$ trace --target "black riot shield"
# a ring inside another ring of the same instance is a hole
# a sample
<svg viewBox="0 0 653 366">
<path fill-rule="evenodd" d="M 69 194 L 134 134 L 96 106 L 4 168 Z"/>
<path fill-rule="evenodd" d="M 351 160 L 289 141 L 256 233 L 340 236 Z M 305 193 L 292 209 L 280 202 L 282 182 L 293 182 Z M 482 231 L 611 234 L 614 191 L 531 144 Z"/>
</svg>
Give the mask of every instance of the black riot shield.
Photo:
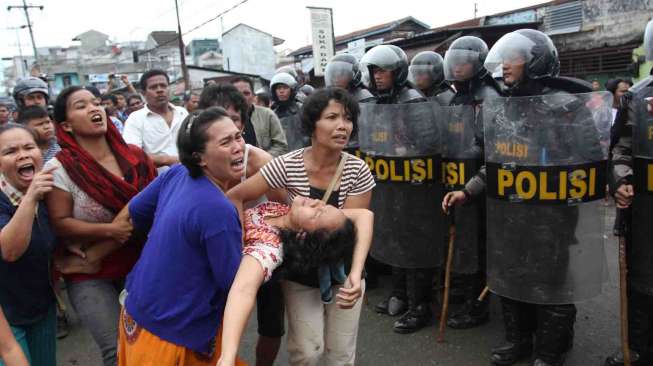
<svg viewBox="0 0 653 366">
<path fill-rule="evenodd" d="M 361 115 L 359 119 L 359 139 L 360 149 L 359 156 L 365 160 L 375 177 L 377 185 L 373 193 L 371 208 L 375 212 L 374 241 L 371 251 L 372 257 L 384 263 L 401 268 L 430 268 L 440 266 L 443 258 L 444 218 L 440 208 L 443 192 L 443 185 L 441 179 L 441 130 L 439 121 L 443 121 L 440 106 L 434 102 L 383 105 L 379 104 L 361 104 Z"/>
<path fill-rule="evenodd" d="M 632 223 L 631 227 L 632 239 L 628 247 L 627 259 L 628 263 L 628 273 L 630 285 L 639 291 L 653 295 L 653 247 L 650 242 L 653 237 L 653 226 L 649 220 L 653 211 L 653 88 L 644 88 L 636 93 L 630 103 L 633 126 L 633 173 L 635 194 L 632 205 Z"/>
<path fill-rule="evenodd" d="M 478 171 L 482 162 L 482 151 L 475 143 L 475 137 L 482 138 L 482 131 L 478 131 L 475 122 L 475 111 L 473 105 L 448 106 L 442 109 L 445 122 L 443 130 L 442 175 L 446 191 L 462 190 L 465 185 Z M 456 207 L 452 211 L 451 219 L 456 228 L 453 263 L 452 269 L 454 273 L 465 274 L 476 273 L 479 269 L 479 256 L 484 254 L 482 248 L 485 238 L 485 224 L 484 220 L 485 200 L 480 198 L 465 205 Z"/>
<path fill-rule="evenodd" d="M 294 114 L 280 118 L 280 122 L 285 134 L 288 146 L 288 151 L 293 151 L 310 145 L 310 139 L 306 136 L 303 133 L 301 125 L 301 118 L 299 114 Z"/>
<path fill-rule="evenodd" d="M 529 97 L 493 98 L 485 101 L 483 109 L 487 179 L 487 280 L 489 288 L 496 294 L 521 301 L 540 304 L 565 304 L 588 299 L 600 294 L 607 273 L 604 249 L 604 206 L 600 203 L 606 192 L 606 168 L 610 121 L 611 97 L 609 93 L 570 94 L 559 92 L 553 94 Z"/>
</svg>

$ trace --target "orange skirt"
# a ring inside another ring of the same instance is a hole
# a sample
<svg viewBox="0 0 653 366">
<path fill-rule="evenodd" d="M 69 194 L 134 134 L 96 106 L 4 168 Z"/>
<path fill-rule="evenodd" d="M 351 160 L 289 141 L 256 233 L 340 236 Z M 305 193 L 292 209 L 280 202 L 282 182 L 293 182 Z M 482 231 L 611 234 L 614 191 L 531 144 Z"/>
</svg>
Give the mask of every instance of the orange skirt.
<svg viewBox="0 0 653 366">
<path fill-rule="evenodd" d="M 121 312 L 119 328 L 118 351 L 118 366 L 215 366 L 221 354 L 221 329 L 218 331 L 213 350 L 208 354 L 196 352 L 184 347 L 165 341 L 141 327 L 128 315 L 123 307 Z M 243 362 L 237 359 L 236 366 L 248 366 Z"/>
</svg>

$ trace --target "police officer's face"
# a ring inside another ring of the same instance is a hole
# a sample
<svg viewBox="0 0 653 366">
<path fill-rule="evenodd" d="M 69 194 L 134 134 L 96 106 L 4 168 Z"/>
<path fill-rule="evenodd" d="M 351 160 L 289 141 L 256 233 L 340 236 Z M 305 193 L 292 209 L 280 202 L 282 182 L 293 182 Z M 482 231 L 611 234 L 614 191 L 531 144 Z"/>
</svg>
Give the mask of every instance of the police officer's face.
<svg viewBox="0 0 653 366">
<path fill-rule="evenodd" d="M 40 92 L 35 92 L 25 95 L 23 98 L 24 103 L 25 107 L 27 107 L 35 105 L 46 107 L 47 104 L 46 99 L 44 94 Z"/>
<path fill-rule="evenodd" d="M 277 86 L 276 85 L 275 92 L 278 100 L 282 102 L 288 101 L 290 97 L 291 91 L 290 87 L 286 86 L 288 85 L 281 84 Z"/>
<path fill-rule="evenodd" d="M 453 66 L 453 75 L 455 80 L 460 81 L 466 81 L 474 76 L 474 64 L 467 62 L 465 63 L 458 63 Z"/>
<path fill-rule="evenodd" d="M 425 72 L 419 72 L 414 74 L 415 85 L 421 90 L 425 90 L 429 89 L 432 85 L 433 81 L 429 73 Z"/>
<path fill-rule="evenodd" d="M 393 74 L 391 70 L 386 70 L 378 67 L 373 69 L 373 75 L 375 83 L 377 90 L 382 91 L 391 90 L 393 83 Z"/>
<path fill-rule="evenodd" d="M 614 103 L 615 107 L 619 107 L 621 103 L 621 100 L 623 96 L 628 90 L 631 86 L 627 83 L 622 81 L 618 85 L 614 95 Z"/>
<path fill-rule="evenodd" d="M 504 83 L 508 86 L 514 85 L 523 79 L 524 75 L 525 59 L 520 56 L 516 55 L 514 56 L 508 57 L 503 60 L 502 68 L 503 76 Z"/>
</svg>

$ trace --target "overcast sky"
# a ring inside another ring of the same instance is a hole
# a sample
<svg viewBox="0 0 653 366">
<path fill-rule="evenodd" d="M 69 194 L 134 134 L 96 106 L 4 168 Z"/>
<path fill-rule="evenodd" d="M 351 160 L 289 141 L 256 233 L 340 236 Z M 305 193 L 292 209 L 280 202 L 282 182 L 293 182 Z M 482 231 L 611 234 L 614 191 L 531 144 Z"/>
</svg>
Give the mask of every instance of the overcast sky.
<svg viewBox="0 0 653 366">
<path fill-rule="evenodd" d="M 546 0 L 495 0 L 491 1 L 465 0 L 402 0 L 396 1 L 376 0 L 249 0 L 223 17 L 224 31 L 239 23 L 245 23 L 287 41 L 280 48 L 296 49 L 310 42 L 309 13 L 305 6 L 321 6 L 333 8 L 335 34 L 339 35 L 378 24 L 398 19 L 410 15 L 432 27 L 442 26 L 474 17 L 474 2 L 478 3 L 478 15 L 482 16 L 541 3 Z M 27 3 L 44 6 L 43 10 L 34 9 L 30 11 L 37 47 L 50 46 L 73 46 L 72 38 L 88 29 L 94 29 L 109 35 L 114 41 L 144 40 L 149 32 L 157 30 L 176 30 L 175 6 L 173 0 L 34 0 Z M 179 0 L 183 33 L 243 0 Z M 20 5 L 23 0 L 0 0 L 0 20 L 3 25 L 0 40 L 0 57 L 18 55 L 16 31 L 3 29 L 27 24 L 21 9 L 6 10 L 8 5 Z M 194 38 L 218 37 L 221 28 L 219 19 L 183 37 L 186 42 Z M 20 41 L 24 54 L 32 54 L 28 30 L 20 30 Z"/>
</svg>

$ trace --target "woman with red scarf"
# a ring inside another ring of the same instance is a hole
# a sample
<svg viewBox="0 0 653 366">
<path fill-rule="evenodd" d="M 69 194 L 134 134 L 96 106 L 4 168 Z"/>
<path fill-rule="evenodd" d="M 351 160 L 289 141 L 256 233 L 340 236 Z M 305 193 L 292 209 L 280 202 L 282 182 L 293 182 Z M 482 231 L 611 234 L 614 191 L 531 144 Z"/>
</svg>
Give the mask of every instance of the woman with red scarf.
<svg viewBox="0 0 653 366">
<path fill-rule="evenodd" d="M 124 283 L 124 279 L 138 259 L 142 248 L 142 242 L 131 239 L 132 227 L 125 215 L 118 215 L 133 196 L 143 189 L 154 179 L 156 171 L 152 162 L 140 148 L 126 144 L 112 123 L 107 123 L 108 118 L 98 99 L 86 89 L 75 86 L 62 90 L 55 103 L 54 116 L 57 123 L 57 138 L 62 150 L 46 165 L 59 167 L 54 175 L 54 190 L 46 197 L 52 224 L 57 234 L 67 246 L 69 252 L 77 253 L 81 258 L 68 257 L 64 260 L 68 295 L 72 304 L 84 325 L 90 332 L 101 350 L 104 366 L 116 365 L 116 345 L 120 307 L 118 298 Z"/>
</svg>

